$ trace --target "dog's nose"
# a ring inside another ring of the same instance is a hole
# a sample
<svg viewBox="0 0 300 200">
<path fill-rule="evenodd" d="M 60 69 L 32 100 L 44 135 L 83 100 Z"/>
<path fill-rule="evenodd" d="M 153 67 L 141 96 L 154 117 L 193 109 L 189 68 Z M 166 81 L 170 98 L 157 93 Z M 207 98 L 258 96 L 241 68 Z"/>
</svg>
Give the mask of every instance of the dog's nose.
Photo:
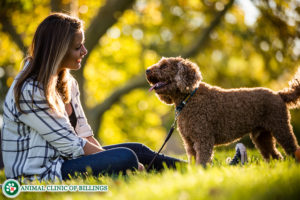
<svg viewBox="0 0 300 200">
<path fill-rule="evenodd" d="M 147 69 L 146 72 L 146 74 L 149 74 L 151 70 L 149 69 Z"/>
</svg>

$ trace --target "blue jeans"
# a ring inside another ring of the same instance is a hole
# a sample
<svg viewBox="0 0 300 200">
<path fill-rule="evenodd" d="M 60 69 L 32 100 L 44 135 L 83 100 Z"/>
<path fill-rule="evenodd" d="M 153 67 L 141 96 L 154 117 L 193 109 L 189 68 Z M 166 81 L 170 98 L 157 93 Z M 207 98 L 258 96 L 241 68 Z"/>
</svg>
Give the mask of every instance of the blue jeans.
<svg viewBox="0 0 300 200">
<path fill-rule="evenodd" d="M 82 174 L 87 173 L 87 167 L 91 168 L 93 175 L 97 176 L 101 174 L 118 174 L 121 172 L 125 174 L 126 170 L 133 170 L 138 169 L 138 162 L 142 163 L 146 168 L 148 164 L 149 165 L 154 156 L 156 152 L 153 151 L 146 146 L 142 144 L 138 143 L 124 143 L 102 147 L 107 151 L 105 151 L 71 160 L 66 160 L 62 165 L 61 171 L 63 180 L 69 179 L 69 175 L 74 178 L 75 172 Z M 159 154 L 153 164 L 151 168 L 159 171 L 164 169 L 163 162 L 169 168 L 175 168 L 177 163 L 186 163 L 186 161 L 163 155 L 164 154 Z"/>
</svg>

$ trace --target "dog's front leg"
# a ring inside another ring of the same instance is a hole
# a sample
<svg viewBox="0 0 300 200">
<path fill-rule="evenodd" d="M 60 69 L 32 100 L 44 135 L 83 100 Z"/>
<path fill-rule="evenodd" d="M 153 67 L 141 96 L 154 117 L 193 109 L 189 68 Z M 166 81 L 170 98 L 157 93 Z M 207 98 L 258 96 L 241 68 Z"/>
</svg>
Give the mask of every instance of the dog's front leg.
<svg viewBox="0 0 300 200">
<path fill-rule="evenodd" d="M 194 149 L 196 152 L 196 164 L 201 164 L 204 168 L 206 165 L 206 163 L 211 161 L 213 153 L 214 141 L 215 140 L 211 137 L 204 139 L 202 137 L 201 140 L 194 143 Z"/>
<path fill-rule="evenodd" d="M 187 136 L 182 136 L 184 142 L 184 146 L 188 157 L 188 162 L 191 163 L 195 161 L 193 161 L 196 157 L 196 153 L 193 147 L 194 146 L 192 141 L 191 138 L 190 138 Z"/>
</svg>

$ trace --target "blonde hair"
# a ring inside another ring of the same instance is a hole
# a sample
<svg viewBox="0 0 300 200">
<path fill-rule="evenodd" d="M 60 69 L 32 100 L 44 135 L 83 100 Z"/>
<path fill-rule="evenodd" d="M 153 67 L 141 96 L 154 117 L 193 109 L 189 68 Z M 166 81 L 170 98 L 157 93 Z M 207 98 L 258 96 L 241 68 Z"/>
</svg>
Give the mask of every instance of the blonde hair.
<svg viewBox="0 0 300 200">
<path fill-rule="evenodd" d="M 31 78 L 42 86 L 46 99 L 50 107 L 51 108 L 59 113 L 64 113 L 64 107 L 62 103 L 69 103 L 71 98 L 70 95 L 70 88 L 72 76 L 70 74 L 68 69 L 63 69 L 58 73 L 62 61 L 67 52 L 76 32 L 82 28 L 82 21 L 77 18 L 60 13 L 53 13 L 41 22 L 36 31 L 29 51 L 29 56 L 25 59 L 25 63 L 28 62 L 28 66 L 24 69 L 18 78 L 14 90 L 17 108 L 23 113 L 20 107 L 20 99 L 22 87 L 25 81 L 29 78 Z M 33 89 L 33 93 L 36 86 L 38 85 L 34 84 Z"/>
</svg>

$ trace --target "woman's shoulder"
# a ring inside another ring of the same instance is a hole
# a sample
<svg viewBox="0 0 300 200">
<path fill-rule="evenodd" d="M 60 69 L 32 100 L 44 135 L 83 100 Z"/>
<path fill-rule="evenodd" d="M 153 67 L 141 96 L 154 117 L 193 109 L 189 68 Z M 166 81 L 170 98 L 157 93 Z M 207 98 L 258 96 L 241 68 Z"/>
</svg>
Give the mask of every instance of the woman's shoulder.
<svg viewBox="0 0 300 200">
<path fill-rule="evenodd" d="M 43 87 L 39 82 L 34 79 L 34 77 L 29 77 L 31 78 L 27 78 L 22 85 L 22 87 L 20 93 L 21 94 L 20 99 L 26 100 L 31 99 L 39 100 L 43 100 L 45 99 L 45 95 Z"/>
<path fill-rule="evenodd" d="M 22 87 L 21 91 L 25 91 L 30 90 L 31 92 L 34 88 L 34 91 L 42 90 L 43 92 L 43 88 L 42 84 L 41 84 L 37 81 L 33 78 L 35 77 L 30 77 L 26 79 L 23 84 Z"/>
</svg>

